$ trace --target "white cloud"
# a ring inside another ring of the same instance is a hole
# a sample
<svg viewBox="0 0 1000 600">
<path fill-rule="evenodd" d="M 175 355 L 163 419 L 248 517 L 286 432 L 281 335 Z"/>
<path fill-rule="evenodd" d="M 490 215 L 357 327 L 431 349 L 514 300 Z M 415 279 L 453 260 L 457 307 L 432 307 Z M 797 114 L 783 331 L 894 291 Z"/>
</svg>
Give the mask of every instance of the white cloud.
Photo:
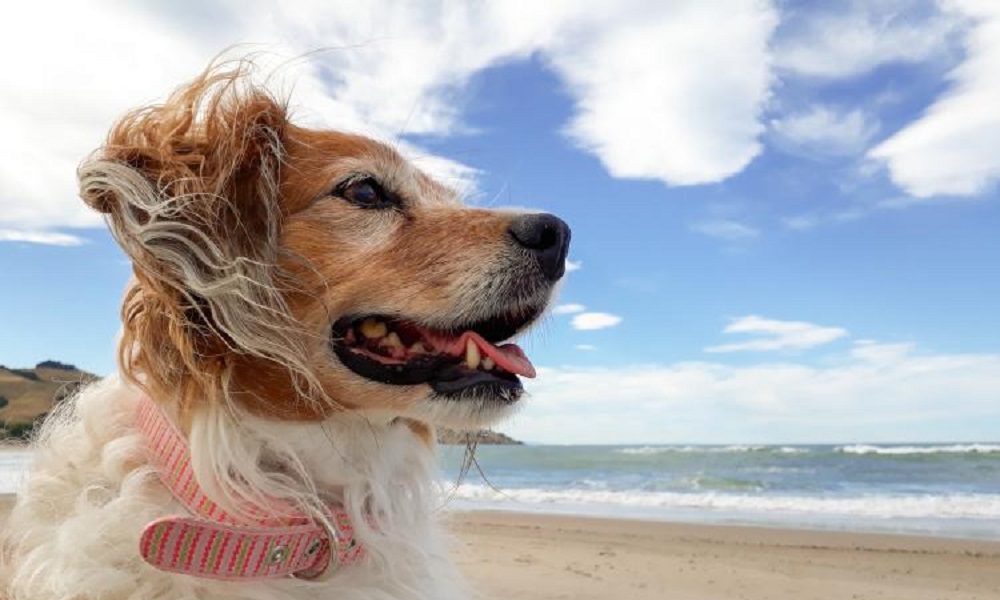
<svg viewBox="0 0 1000 600">
<path fill-rule="evenodd" d="M 29 232 L 56 226 L 98 226 L 103 221 L 77 198 L 75 171 L 77 163 L 100 143 L 113 118 L 132 105 L 163 93 L 182 79 L 191 77 L 205 61 L 193 58 L 191 49 L 171 36 L 171 31 L 129 6 L 106 7 L 69 3 L 59 8 L 59 18 L 53 19 L 51 4 L 26 3 L 0 37 L 0 54 L 11 59 L 4 62 L 6 83 L 0 95 L 0 128 L 11 141 L 0 148 L 0 225 Z"/>
<path fill-rule="evenodd" d="M 568 84 L 578 109 L 566 131 L 583 148 L 596 154 L 610 173 L 617 177 L 655 179 L 678 186 L 715 182 L 741 171 L 760 151 L 759 136 L 763 129 L 758 119 L 770 85 L 767 43 L 778 19 L 770 2 L 741 0 L 689 1 L 606 4 L 617 9 L 584 26 L 571 26 L 547 54 L 552 65 Z"/>
<path fill-rule="evenodd" d="M 913 354 L 908 346 L 870 344 L 862 352 L 825 366 L 777 362 L 746 366 L 732 366 L 709 362 L 686 362 L 662 365 L 636 365 L 618 368 L 540 367 L 538 378 L 525 383 L 530 394 L 520 415 L 504 430 L 521 439 L 558 443 L 791 443 L 967 440 L 996 437 L 995 423 L 1000 422 L 1000 354 Z"/>
<path fill-rule="evenodd" d="M 552 313 L 556 315 L 563 315 L 581 313 L 587 309 L 584 305 L 576 303 L 567 303 L 558 305 L 553 308 Z"/>
<path fill-rule="evenodd" d="M 749 351 L 768 351 L 808 349 L 834 341 L 848 335 L 845 329 L 834 327 L 825 327 L 806 322 L 773 320 L 754 315 L 734 319 L 722 332 L 726 334 L 736 334 L 740 333 L 759 334 L 763 336 L 748 341 L 712 346 L 704 349 L 707 353 L 723 353 Z"/>
<path fill-rule="evenodd" d="M 575 346 L 575 349 L 582 351 L 596 351 L 597 347 L 593 345 L 587 344 L 579 344 Z"/>
<path fill-rule="evenodd" d="M 623 320 L 622 317 L 608 313 L 596 312 L 588 312 L 575 315 L 572 320 L 572 325 L 575 329 L 582 330 L 594 330 L 607 328 L 616 326 Z"/>
<path fill-rule="evenodd" d="M 775 62 L 780 69 L 798 75 L 831 79 L 852 77 L 867 73 L 880 66 L 892 63 L 918 63 L 943 55 L 949 47 L 950 34 L 958 28 L 958 20 L 950 13 L 937 10 L 934 5 L 908 0 L 855 0 L 849 3 L 830 3 L 825 7 L 815 4 L 810 11 L 787 11 L 775 41 Z"/>
<path fill-rule="evenodd" d="M 780 145 L 788 148 L 822 156 L 834 156 L 858 154 L 866 150 L 870 141 L 878 133 L 879 126 L 876 119 L 868 115 L 862 109 L 842 110 L 820 105 L 816 105 L 803 112 L 793 113 L 771 121 L 770 126 L 776 142 Z"/>
<path fill-rule="evenodd" d="M 736 221 L 725 219 L 717 219 L 715 220 L 703 221 L 689 226 L 692 231 L 727 241 L 733 242 L 757 238 L 760 232 L 755 228 Z"/>
<path fill-rule="evenodd" d="M 795 231 L 807 231 L 813 229 L 822 222 L 822 218 L 815 214 L 802 214 L 783 218 L 782 222 L 786 228 Z"/>
<path fill-rule="evenodd" d="M 951 86 L 922 116 L 873 149 L 869 154 L 870 158 L 885 164 L 894 183 L 913 196 L 924 198 L 939 195 L 974 195 L 984 192 L 1000 179 L 1000 4 L 992 0 L 955 0 L 947 4 L 974 21 L 965 38 L 966 59 L 950 74 Z"/>
<path fill-rule="evenodd" d="M 8 229 L 0 229 L 0 242 L 18 242 L 47 245 L 66 246 L 78 246 L 86 243 L 86 240 L 77 236 L 57 232 L 12 230 Z"/>
<path fill-rule="evenodd" d="M 462 120 L 466 85 L 474 75 L 502 63 L 538 56 L 563 81 L 576 109 L 565 129 L 575 143 L 597 156 L 614 176 L 657 179 L 677 185 L 718 181 L 741 170 L 759 151 L 759 113 L 770 81 L 766 44 L 778 17 L 766 0 L 682 1 L 653 5 L 637 0 L 621 3 L 555 1 L 532 4 L 530 11 L 518 3 L 469 4 L 453 0 L 411 4 L 384 1 L 308 0 L 287 5 L 261 0 L 237 3 L 227 0 L 204 2 L 193 12 L 184 4 L 128 4 L 99 0 L 60 7 L 60 18 L 54 21 L 45 2 L 20 6 L 17 25 L 0 36 L 0 53 L 14 58 L 5 67 L 6 85 L 0 97 L 0 128 L 19 142 L 0 149 L 0 226 L 23 230 L 97 226 L 101 220 L 76 199 L 74 166 L 99 143 L 113 120 L 127 109 L 160 98 L 175 85 L 190 78 L 224 47 L 250 40 L 260 45 L 236 47 L 233 53 L 271 50 L 290 58 L 277 86 L 292 91 L 299 120 L 398 141 L 400 134 L 454 135 L 468 130 Z M 399 141 L 406 153 L 424 155 L 417 163 L 468 185 L 477 172 L 459 163 Z M 259 58 L 271 67 L 283 59 L 265 54 Z"/>
<path fill-rule="evenodd" d="M 914 349 L 915 345 L 911 343 L 896 343 L 892 344 L 880 343 L 870 340 L 858 340 L 854 345 L 850 352 L 850 354 L 853 358 L 877 365 L 885 365 L 895 363 L 905 359 Z"/>
<path fill-rule="evenodd" d="M 575 262 L 567 258 L 565 264 L 565 269 L 567 273 L 578 271 L 582 268 L 582 262 L 578 261 Z"/>
<path fill-rule="evenodd" d="M 807 231 L 823 225 L 849 223 L 854 222 L 878 213 L 902 210 L 918 205 L 928 205 L 934 202 L 954 202 L 954 199 L 924 199 L 903 195 L 899 195 L 877 200 L 869 200 L 865 202 L 855 202 L 844 206 L 780 218 L 782 223 L 787 229 L 794 231 Z"/>
</svg>

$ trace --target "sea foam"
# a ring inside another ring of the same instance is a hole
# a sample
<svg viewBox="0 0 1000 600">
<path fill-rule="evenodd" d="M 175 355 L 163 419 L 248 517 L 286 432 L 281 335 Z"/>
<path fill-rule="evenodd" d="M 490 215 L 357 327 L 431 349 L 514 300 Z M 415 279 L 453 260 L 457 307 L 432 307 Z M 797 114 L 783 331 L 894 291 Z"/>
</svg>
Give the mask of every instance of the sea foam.
<svg viewBox="0 0 1000 600">
<path fill-rule="evenodd" d="M 507 503 L 514 505 L 601 505 L 622 507 L 712 510 L 754 513 L 807 513 L 820 515 L 883 518 L 978 519 L 1000 519 L 1000 495 L 986 494 L 908 495 L 873 494 L 842 497 L 826 497 L 786 495 L 652 492 L 641 490 L 598 490 L 522 488 L 496 491 L 488 486 L 476 484 L 463 484 L 454 493 L 453 498 L 470 502 Z"/>
<path fill-rule="evenodd" d="M 805 454 L 812 451 L 805 447 L 781 446 L 748 445 L 713 446 L 688 445 L 686 446 L 648 446 L 620 448 L 615 451 L 619 454 L 630 455 L 651 455 L 677 453 L 690 454 L 705 453 L 709 454 L 724 453 L 766 453 L 789 454 Z"/>
<path fill-rule="evenodd" d="M 836 451 L 847 454 L 906 455 L 935 454 L 987 454 L 1000 453 L 1000 444 L 966 444 L 898 446 L 894 445 L 874 445 L 858 444 L 838 447 Z"/>
</svg>

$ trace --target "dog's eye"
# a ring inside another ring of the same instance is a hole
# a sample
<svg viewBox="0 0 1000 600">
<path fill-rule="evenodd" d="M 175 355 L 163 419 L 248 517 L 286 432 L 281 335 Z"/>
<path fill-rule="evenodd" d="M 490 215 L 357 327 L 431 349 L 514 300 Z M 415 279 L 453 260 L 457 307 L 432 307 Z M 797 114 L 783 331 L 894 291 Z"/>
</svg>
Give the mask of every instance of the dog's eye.
<svg viewBox="0 0 1000 600">
<path fill-rule="evenodd" d="M 337 186 L 333 194 L 338 196 L 359 207 L 369 209 L 381 209 L 388 208 L 398 205 L 397 201 L 386 193 L 379 183 L 372 176 L 358 179 L 349 180 Z"/>
</svg>

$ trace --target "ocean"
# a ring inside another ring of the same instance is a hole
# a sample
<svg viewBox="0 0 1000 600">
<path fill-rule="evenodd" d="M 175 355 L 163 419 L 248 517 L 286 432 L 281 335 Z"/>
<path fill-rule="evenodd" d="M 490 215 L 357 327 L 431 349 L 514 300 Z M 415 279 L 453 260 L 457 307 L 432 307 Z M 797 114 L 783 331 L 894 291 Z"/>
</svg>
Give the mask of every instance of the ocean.
<svg viewBox="0 0 1000 600">
<path fill-rule="evenodd" d="M 694 522 L 899 533 L 1000 540 L 1000 444 L 714 446 L 481 446 L 476 453 L 487 483 L 474 467 L 462 483 L 455 485 L 462 460 L 460 448 L 447 448 L 444 454 L 444 472 L 453 479 L 451 506 L 460 510 L 481 508 Z"/>
<path fill-rule="evenodd" d="M 475 467 L 459 482 L 463 451 L 459 446 L 442 448 L 442 469 L 449 492 L 449 510 L 492 509 L 690 522 L 882 532 L 1000 540 L 1000 443 L 978 444 L 724 446 L 481 446 L 476 453 L 485 481 Z M 15 491 L 31 454 L 22 450 L 0 450 L 0 493 Z"/>
</svg>

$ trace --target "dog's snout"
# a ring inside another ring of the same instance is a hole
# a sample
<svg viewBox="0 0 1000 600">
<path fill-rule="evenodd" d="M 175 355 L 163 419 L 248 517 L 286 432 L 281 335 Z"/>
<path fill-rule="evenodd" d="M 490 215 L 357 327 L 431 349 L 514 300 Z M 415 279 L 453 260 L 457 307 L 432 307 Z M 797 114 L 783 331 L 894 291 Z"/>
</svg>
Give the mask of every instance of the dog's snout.
<svg viewBox="0 0 1000 600">
<path fill-rule="evenodd" d="M 569 226 L 556 216 L 549 214 L 527 214 L 516 217 L 509 226 L 509 232 L 519 245 L 528 250 L 536 257 L 543 273 L 547 279 L 554 282 L 561 278 L 565 271 L 565 262 L 568 250 L 571 233 Z"/>
</svg>

